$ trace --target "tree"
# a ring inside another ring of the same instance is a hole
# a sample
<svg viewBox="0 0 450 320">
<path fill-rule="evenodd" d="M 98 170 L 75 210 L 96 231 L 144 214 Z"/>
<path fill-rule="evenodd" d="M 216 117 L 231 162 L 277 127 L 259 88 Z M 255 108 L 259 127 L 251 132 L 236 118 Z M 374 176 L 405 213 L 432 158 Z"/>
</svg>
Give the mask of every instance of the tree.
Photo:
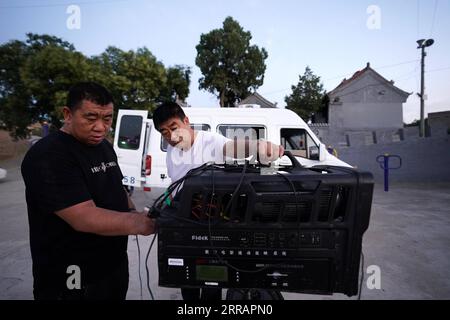
<svg viewBox="0 0 450 320">
<path fill-rule="evenodd" d="M 152 111 L 159 102 L 170 100 L 175 100 L 177 96 L 184 100 L 189 95 L 190 73 L 190 68 L 183 66 L 177 66 L 166 69 L 147 48 L 140 48 L 136 51 L 124 51 L 116 47 L 110 46 L 100 56 L 94 57 L 91 60 L 94 69 L 92 79 L 106 86 L 111 92 L 114 98 L 116 109 L 122 108 L 148 110 Z"/>
<path fill-rule="evenodd" d="M 219 98 L 221 107 L 233 107 L 235 103 L 243 99 L 249 95 L 251 89 L 255 90 L 263 84 L 264 74 L 266 68 L 265 61 L 268 55 L 264 48 L 260 49 L 255 45 L 250 46 L 251 33 L 244 31 L 237 21 L 228 16 L 223 23 L 223 28 L 219 29 L 215 29 L 206 34 L 201 35 L 200 42 L 196 47 L 197 51 L 196 64 L 200 69 L 203 75 L 199 80 L 199 89 L 203 89 L 215 95 Z"/>
<path fill-rule="evenodd" d="M 310 120 L 313 116 L 315 114 L 323 110 L 327 107 L 323 105 L 327 103 L 323 86 L 320 82 L 320 77 L 313 74 L 312 70 L 307 66 L 303 75 L 299 75 L 299 81 L 297 85 L 291 87 L 292 91 L 291 95 L 285 97 L 286 108 L 294 111 L 302 118 L 306 121 Z"/>
<path fill-rule="evenodd" d="M 160 94 L 160 90 L 167 82 L 164 65 L 156 59 L 156 57 L 146 48 L 140 48 L 136 51 L 124 51 L 115 47 L 109 47 L 100 56 L 93 59 L 100 68 L 100 72 L 96 76 L 98 82 L 103 83 L 112 92 L 115 102 L 116 109 L 120 108 L 149 110 L 153 109 Z"/>
<path fill-rule="evenodd" d="M 59 112 L 59 107 L 64 106 L 67 92 L 74 83 L 81 81 L 87 81 L 90 68 L 87 58 L 79 52 L 68 50 L 62 47 L 48 45 L 35 54 L 30 56 L 21 68 L 21 77 L 23 82 L 26 87 L 31 100 L 29 106 L 33 108 L 38 116 L 47 118 L 50 122 L 58 127 L 60 126 L 61 113 Z"/>
<path fill-rule="evenodd" d="M 21 137 L 26 136 L 26 126 L 30 123 L 33 116 L 33 110 L 28 110 L 27 107 L 29 102 L 26 93 L 26 89 L 21 80 L 20 75 L 20 66 L 26 61 L 27 53 L 27 45 L 20 41 L 12 41 L 0 46 L 0 118 L 8 130 L 13 131 L 15 137 L 19 136 Z"/>
<path fill-rule="evenodd" d="M 420 124 L 420 120 L 416 119 L 415 118 L 412 122 L 408 123 L 404 123 L 404 127 L 412 127 L 419 126 Z"/>
<path fill-rule="evenodd" d="M 25 138 L 28 133 L 27 126 L 41 120 L 48 120 L 58 128 L 61 124 L 62 116 L 60 107 L 64 106 L 68 90 L 75 83 L 81 81 L 96 81 L 107 87 L 112 93 L 115 103 L 115 108 L 146 109 L 151 111 L 159 102 L 178 99 L 184 100 L 189 95 L 190 75 L 190 67 L 178 65 L 166 69 L 146 47 L 135 50 L 125 51 L 115 47 L 109 47 L 100 55 L 89 58 L 76 51 L 73 45 L 59 38 L 48 35 L 40 35 L 29 33 L 25 41 L 14 40 L 0 46 L 0 118 L 2 122 L 15 138 Z"/>
<path fill-rule="evenodd" d="M 59 47 L 66 49 L 69 51 L 75 51 L 74 45 L 55 36 L 48 35 L 44 34 L 42 35 L 31 33 L 26 34 L 27 38 L 26 43 L 31 50 L 35 52 L 40 50 L 48 46 L 52 46 Z"/>
<path fill-rule="evenodd" d="M 62 92 L 66 91 L 72 83 L 83 79 L 84 71 L 88 66 L 83 55 L 75 51 L 73 45 L 53 36 L 28 33 L 26 42 L 14 40 L 0 46 L 0 117 L 15 138 L 23 138 L 27 136 L 27 126 L 45 117 L 50 119 L 54 124 L 58 124 L 59 118 L 56 114 L 56 107 L 62 96 Z"/>
<path fill-rule="evenodd" d="M 162 90 L 159 99 L 161 102 L 168 101 L 173 101 L 178 99 L 184 101 L 188 97 L 189 93 L 190 78 L 191 72 L 190 68 L 186 66 L 182 65 L 175 65 L 175 66 L 167 68 L 166 76 L 167 80 L 166 84 Z"/>
</svg>

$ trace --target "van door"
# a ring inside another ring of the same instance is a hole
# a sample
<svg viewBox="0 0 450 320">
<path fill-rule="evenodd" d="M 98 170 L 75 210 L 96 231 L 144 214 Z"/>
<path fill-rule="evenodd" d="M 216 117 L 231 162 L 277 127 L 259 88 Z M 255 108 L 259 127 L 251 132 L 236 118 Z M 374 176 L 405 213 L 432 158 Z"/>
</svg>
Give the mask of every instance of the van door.
<svg viewBox="0 0 450 320">
<path fill-rule="evenodd" d="M 116 130 L 114 140 L 114 149 L 117 155 L 120 168 L 124 177 L 122 182 L 125 185 L 136 187 L 140 187 L 142 183 L 145 179 L 144 175 L 143 164 L 147 127 L 149 122 L 147 119 L 148 115 L 148 111 L 138 110 L 119 110 L 116 125 Z"/>
</svg>

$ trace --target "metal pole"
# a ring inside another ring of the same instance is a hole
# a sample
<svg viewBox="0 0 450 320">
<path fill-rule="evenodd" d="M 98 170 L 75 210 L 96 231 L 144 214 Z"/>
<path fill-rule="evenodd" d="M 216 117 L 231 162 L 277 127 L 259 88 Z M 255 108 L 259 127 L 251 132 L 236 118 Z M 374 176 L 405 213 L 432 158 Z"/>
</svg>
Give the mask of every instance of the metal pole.
<svg viewBox="0 0 450 320">
<path fill-rule="evenodd" d="M 385 154 L 384 157 L 384 191 L 387 192 L 389 191 L 389 154 Z"/>
<path fill-rule="evenodd" d="M 421 55 L 421 84 L 420 105 L 420 137 L 425 137 L 425 132 L 424 113 L 424 66 L 424 62 L 426 54 L 425 52 L 425 48 L 426 47 L 422 46 Z"/>
</svg>

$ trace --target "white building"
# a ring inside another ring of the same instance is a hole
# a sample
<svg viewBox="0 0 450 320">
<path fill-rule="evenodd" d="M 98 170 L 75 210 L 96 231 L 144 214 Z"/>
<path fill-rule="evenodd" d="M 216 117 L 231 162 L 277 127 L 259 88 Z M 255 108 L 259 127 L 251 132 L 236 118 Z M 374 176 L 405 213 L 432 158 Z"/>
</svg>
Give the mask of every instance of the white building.
<svg viewBox="0 0 450 320">
<path fill-rule="evenodd" d="M 356 72 L 350 79 L 344 79 L 335 89 L 328 93 L 330 101 L 329 105 L 328 116 L 329 128 L 351 130 L 384 129 L 394 129 L 403 128 L 403 116 L 402 105 L 407 99 L 410 94 L 394 86 L 394 82 L 386 79 L 370 67 L 370 62 L 365 68 Z"/>
<path fill-rule="evenodd" d="M 258 105 L 262 108 L 275 108 L 277 107 L 277 103 L 273 103 L 268 100 L 256 92 L 254 92 L 239 103 L 238 106 L 244 106 L 242 107 L 253 105 Z"/>
</svg>

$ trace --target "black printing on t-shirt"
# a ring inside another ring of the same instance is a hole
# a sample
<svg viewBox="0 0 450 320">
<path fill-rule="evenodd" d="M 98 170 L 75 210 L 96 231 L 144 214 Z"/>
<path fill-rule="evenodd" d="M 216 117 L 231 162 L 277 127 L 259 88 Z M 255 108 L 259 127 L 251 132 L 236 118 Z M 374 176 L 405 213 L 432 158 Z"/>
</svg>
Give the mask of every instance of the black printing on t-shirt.
<svg viewBox="0 0 450 320">
<path fill-rule="evenodd" d="M 105 140 L 97 146 L 88 146 L 81 143 L 72 136 L 61 131 L 59 131 L 42 139 L 29 150 L 22 164 L 22 173 L 26 187 L 26 195 L 30 228 L 30 242 L 33 261 L 33 271 L 36 287 L 41 283 L 64 284 L 68 276 L 67 269 L 70 265 L 80 266 L 82 281 L 94 281 L 104 275 L 117 264 L 126 258 L 127 236 L 103 236 L 75 231 L 72 227 L 54 213 L 57 211 L 91 199 L 98 207 L 124 212 L 128 212 L 128 200 L 121 181 L 123 177 L 118 164 L 116 155 L 110 143 Z"/>
</svg>

